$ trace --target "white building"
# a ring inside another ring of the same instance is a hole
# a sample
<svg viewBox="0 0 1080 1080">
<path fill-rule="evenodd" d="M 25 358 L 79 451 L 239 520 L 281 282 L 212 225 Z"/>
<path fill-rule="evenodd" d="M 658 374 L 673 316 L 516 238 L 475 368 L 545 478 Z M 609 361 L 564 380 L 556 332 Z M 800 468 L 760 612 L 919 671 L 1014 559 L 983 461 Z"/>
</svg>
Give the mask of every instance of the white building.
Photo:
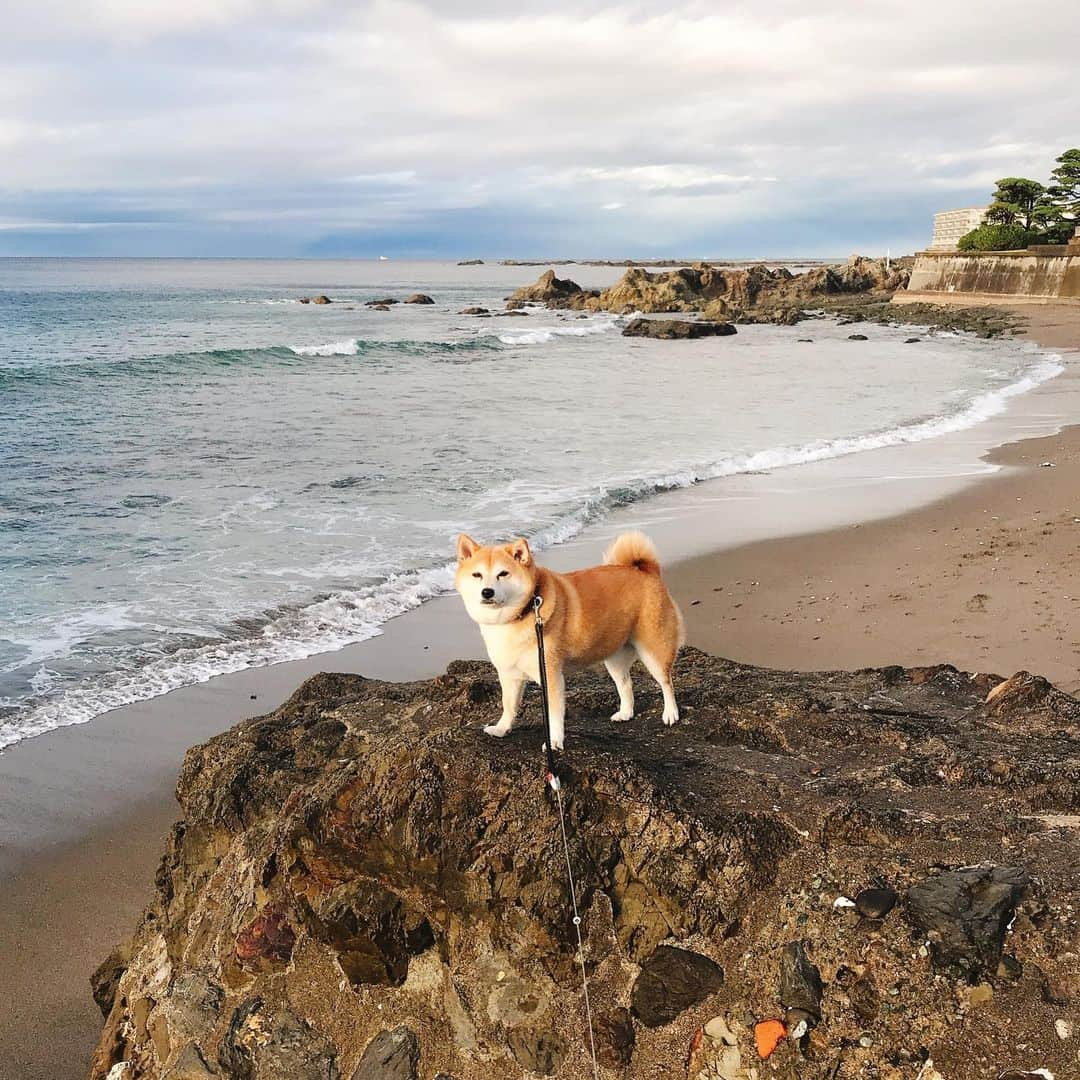
<svg viewBox="0 0 1080 1080">
<path fill-rule="evenodd" d="M 934 215 L 934 225 L 933 238 L 928 250 L 933 251 L 955 251 L 960 238 L 981 224 L 985 217 L 988 207 L 976 207 L 943 211 Z"/>
</svg>

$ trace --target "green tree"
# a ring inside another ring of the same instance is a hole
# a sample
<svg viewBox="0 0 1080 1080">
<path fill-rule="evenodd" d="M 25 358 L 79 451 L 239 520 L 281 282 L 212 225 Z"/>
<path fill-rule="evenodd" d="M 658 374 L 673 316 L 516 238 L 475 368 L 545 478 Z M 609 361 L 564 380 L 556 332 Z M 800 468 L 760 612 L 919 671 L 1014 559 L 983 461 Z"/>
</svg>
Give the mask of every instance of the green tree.
<svg viewBox="0 0 1080 1080">
<path fill-rule="evenodd" d="M 1025 228 L 1018 224 L 1006 224 L 984 223 L 960 238 L 958 245 L 959 251 L 1001 251 L 1021 249 L 1040 240 L 1040 234 L 1034 230 Z"/>
<path fill-rule="evenodd" d="M 1045 186 L 1034 180 L 1016 177 L 1007 177 L 998 181 L 993 196 L 993 200 L 986 214 L 986 220 L 989 224 L 1006 226 L 1017 225 L 1026 230 L 1030 230 L 1040 217 L 1038 211 L 1044 204 L 1047 190 Z"/>
<path fill-rule="evenodd" d="M 1062 218 L 1072 221 L 1080 220 L 1080 149 L 1073 148 L 1066 151 L 1056 159 L 1057 167 L 1052 171 L 1051 182 L 1047 188 L 1048 199 L 1058 210 Z"/>
</svg>

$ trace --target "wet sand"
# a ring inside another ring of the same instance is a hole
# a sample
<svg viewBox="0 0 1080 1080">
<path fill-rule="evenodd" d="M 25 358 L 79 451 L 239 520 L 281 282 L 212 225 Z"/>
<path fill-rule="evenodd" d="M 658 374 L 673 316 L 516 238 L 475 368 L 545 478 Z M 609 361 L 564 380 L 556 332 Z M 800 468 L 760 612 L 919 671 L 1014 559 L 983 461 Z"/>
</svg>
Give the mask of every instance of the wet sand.
<svg viewBox="0 0 1080 1080">
<path fill-rule="evenodd" d="M 889 497 L 887 484 L 872 508 L 876 520 L 696 556 L 670 566 L 667 579 L 684 609 L 691 644 L 747 662 L 802 669 L 947 662 L 971 670 L 1035 670 L 1070 690 L 1080 689 L 1080 631 L 1074 615 L 1080 587 L 1080 427 L 1058 435 L 1003 446 L 990 459 L 1009 468 L 971 483 L 929 505 L 892 517 L 880 517 Z M 0 1079 L 55 1080 L 83 1076 L 101 1023 L 89 993 L 88 976 L 114 945 L 129 933 L 148 897 L 165 836 L 176 815 L 172 786 L 184 749 L 246 716 L 276 707 L 307 674 L 332 668 L 399 680 L 436 675 L 451 658 L 480 655 L 481 642 L 454 598 L 445 598 L 388 625 L 383 636 L 328 656 L 228 676 L 29 741 L 0 756 L 0 942 L 6 992 L 0 1029 Z M 1080 307 L 1026 309 L 1034 339 L 1050 347 L 1080 347 Z"/>
</svg>

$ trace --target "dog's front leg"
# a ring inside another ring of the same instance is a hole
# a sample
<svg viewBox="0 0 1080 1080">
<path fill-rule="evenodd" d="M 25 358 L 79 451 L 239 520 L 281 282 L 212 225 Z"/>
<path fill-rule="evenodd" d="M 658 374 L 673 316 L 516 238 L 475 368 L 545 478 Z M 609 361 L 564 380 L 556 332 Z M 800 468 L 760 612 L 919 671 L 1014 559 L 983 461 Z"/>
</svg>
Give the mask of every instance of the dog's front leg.
<svg viewBox="0 0 1080 1080">
<path fill-rule="evenodd" d="M 520 708 L 525 684 L 525 675 L 517 670 L 498 671 L 502 692 L 502 701 L 503 709 L 501 719 L 495 724 L 485 726 L 484 733 L 497 737 L 503 737 L 511 731 Z"/>
<path fill-rule="evenodd" d="M 565 688 L 565 680 L 561 666 L 558 662 L 549 657 L 546 665 L 548 686 L 551 748 L 561 752 L 564 748 Z"/>
</svg>

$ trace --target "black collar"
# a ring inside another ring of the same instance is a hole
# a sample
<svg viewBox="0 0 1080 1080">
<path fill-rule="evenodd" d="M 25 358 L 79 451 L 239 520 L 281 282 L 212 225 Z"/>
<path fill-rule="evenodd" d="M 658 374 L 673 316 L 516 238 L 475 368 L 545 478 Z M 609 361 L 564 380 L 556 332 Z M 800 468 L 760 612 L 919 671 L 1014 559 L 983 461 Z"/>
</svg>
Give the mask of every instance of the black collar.
<svg viewBox="0 0 1080 1080">
<path fill-rule="evenodd" d="M 524 619 L 534 610 L 534 606 L 537 599 L 541 599 L 541 606 L 543 601 L 538 587 L 533 595 L 529 600 L 522 611 L 520 612 L 515 621 L 519 621 Z"/>
</svg>

